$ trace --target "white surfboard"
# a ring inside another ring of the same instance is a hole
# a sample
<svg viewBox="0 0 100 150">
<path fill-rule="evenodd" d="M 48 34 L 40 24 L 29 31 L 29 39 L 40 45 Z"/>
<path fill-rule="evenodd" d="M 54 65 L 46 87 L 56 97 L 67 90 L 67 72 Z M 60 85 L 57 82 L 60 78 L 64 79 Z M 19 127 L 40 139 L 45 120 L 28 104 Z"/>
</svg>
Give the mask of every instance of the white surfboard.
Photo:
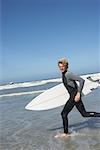
<svg viewBox="0 0 100 150">
<path fill-rule="evenodd" d="M 60 84 L 55 86 L 47 90 L 32 100 L 25 108 L 25 109 L 30 110 L 47 110 L 55 108 L 61 106 L 65 104 L 69 98 L 69 94 L 63 84 L 63 83 Z M 85 81 L 85 83 L 82 91 L 83 95 L 85 95 L 89 94 L 92 90 L 93 89 L 98 88 L 96 87 L 100 86 L 99 82 L 100 78 L 100 73 L 95 73 L 97 74 L 90 74 L 81 76 Z"/>
</svg>

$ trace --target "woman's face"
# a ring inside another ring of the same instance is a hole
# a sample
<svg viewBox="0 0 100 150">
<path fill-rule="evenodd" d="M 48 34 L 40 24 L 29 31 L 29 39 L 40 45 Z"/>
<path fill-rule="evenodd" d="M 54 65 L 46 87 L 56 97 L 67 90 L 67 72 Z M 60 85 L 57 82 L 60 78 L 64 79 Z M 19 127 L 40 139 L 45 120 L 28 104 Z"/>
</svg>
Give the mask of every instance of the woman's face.
<svg viewBox="0 0 100 150">
<path fill-rule="evenodd" d="M 61 72 L 64 72 L 66 70 L 66 66 L 64 64 L 60 63 L 58 65 Z"/>
</svg>

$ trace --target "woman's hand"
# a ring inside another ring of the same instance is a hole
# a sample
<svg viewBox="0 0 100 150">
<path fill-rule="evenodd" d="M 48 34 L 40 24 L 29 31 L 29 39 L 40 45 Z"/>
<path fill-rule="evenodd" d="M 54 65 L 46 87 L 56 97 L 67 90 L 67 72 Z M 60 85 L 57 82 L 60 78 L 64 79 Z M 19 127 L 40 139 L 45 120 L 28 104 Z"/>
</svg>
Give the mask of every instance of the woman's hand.
<svg viewBox="0 0 100 150">
<path fill-rule="evenodd" d="M 78 102 L 80 99 L 80 92 L 77 92 L 77 93 L 74 100 L 76 101 L 74 102 Z"/>
</svg>

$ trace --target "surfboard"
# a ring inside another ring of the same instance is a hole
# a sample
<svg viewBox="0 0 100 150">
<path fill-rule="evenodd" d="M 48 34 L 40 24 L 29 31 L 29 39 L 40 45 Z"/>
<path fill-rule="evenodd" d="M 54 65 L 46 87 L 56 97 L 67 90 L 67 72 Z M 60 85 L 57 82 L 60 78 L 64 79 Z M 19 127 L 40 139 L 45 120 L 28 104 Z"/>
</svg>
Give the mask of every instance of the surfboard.
<svg viewBox="0 0 100 150">
<path fill-rule="evenodd" d="M 69 98 L 69 94 L 65 87 L 64 87 L 63 83 L 61 83 L 49 89 L 42 93 L 38 96 L 36 97 L 30 102 L 25 106 L 25 109 L 30 110 L 36 110 L 38 111 L 43 110 L 47 110 L 51 109 L 56 108 L 63 105 L 67 102 Z M 82 95 L 86 95 L 90 93 L 91 92 L 93 92 L 91 91 L 99 86 L 100 86 L 99 80 L 100 82 L 100 73 L 95 73 L 97 74 L 92 74 L 84 75 L 80 76 L 85 80 L 85 83 L 82 91 Z M 78 81 L 77 84 L 79 85 Z"/>
</svg>

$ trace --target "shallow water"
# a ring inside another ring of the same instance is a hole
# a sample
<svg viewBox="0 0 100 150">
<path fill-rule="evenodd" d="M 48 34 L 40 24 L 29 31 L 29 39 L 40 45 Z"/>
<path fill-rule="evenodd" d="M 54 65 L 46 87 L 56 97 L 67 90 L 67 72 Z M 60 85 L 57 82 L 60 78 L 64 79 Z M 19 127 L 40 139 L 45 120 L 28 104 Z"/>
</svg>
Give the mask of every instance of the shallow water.
<svg viewBox="0 0 100 150">
<path fill-rule="evenodd" d="M 73 133 L 71 138 L 70 136 L 70 138 L 64 140 L 60 139 L 55 139 L 54 137 L 57 133 L 62 132 L 63 132 L 62 122 L 60 113 L 63 108 L 64 107 L 59 107 L 59 108 L 47 111 L 28 111 L 24 108 L 26 105 L 28 103 L 37 95 L 35 94 L 31 95 L 21 96 L 16 96 L 0 98 L 0 146 L 0 150 L 86 150 L 100 150 L 100 118 L 83 118 L 80 114 L 75 108 L 70 112 L 69 117 L 69 130 Z M 96 89 L 91 93 L 83 98 L 83 101 L 87 110 L 90 111 L 99 111 L 100 113 L 100 89 Z"/>
</svg>

